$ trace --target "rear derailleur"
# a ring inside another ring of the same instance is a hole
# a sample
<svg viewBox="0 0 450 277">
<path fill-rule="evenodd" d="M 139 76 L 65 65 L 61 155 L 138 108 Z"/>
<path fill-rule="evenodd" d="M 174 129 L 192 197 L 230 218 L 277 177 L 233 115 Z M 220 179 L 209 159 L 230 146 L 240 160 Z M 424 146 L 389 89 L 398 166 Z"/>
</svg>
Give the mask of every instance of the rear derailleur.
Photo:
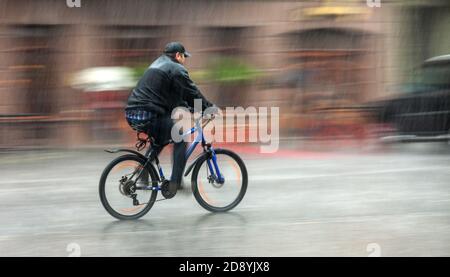
<svg viewBox="0 0 450 277">
<path fill-rule="evenodd" d="M 119 190 L 121 194 L 125 196 L 133 199 L 133 204 L 134 206 L 138 206 L 139 204 L 139 202 L 137 198 L 136 190 L 136 186 L 134 181 L 128 179 L 127 177 L 123 176 L 121 180 L 120 181 Z"/>
</svg>

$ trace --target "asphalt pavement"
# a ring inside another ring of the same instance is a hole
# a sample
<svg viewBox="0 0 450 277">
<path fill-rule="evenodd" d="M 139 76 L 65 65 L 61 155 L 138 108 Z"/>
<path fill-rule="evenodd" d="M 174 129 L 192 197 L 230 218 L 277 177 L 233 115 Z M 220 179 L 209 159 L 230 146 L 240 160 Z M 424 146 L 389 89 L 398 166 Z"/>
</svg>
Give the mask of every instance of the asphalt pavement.
<svg viewBox="0 0 450 277">
<path fill-rule="evenodd" d="M 116 155 L 108 154 L 97 148 L 90 149 L 5 151 L 0 153 L 0 256 L 237 256 L 450 256 L 450 147 L 442 144 L 416 144 L 395 146 L 379 151 L 303 151 L 292 149 L 272 155 L 261 155 L 250 151 L 241 153 L 249 171 L 249 186 L 243 202 L 229 213 L 213 214 L 205 210 L 190 195 L 178 195 L 170 200 L 157 202 L 146 216 L 136 221 L 119 221 L 111 217 L 100 204 L 98 193 L 98 182 L 103 169 Z M 163 167 L 170 172 L 170 160 L 165 149 L 162 159 Z"/>
</svg>

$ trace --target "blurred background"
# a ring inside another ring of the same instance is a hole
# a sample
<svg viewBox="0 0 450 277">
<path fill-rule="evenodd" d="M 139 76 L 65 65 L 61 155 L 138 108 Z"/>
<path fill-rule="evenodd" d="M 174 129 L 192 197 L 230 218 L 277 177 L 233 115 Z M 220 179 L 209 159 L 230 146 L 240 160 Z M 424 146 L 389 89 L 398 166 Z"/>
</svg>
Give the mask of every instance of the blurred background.
<svg viewBox="0 0 450 277">
<path fill-rule="evenodd" d="M 450 54 L 450 3 L 444 0 L 415 1 L 383 0 L 380 8 L 370 8 L 365 0 L 319 1 L 219 1 L 189 0 L 185 1 L 109 0 L 82 1 L 82 8 L 68 8 L 65 0 L 0 0 L 0 148 L 35 147 L 75 147 L 85 145 L 130 144 L 135 138 L 124 119 L 123 110 L 128 94 L 149 64 L 160 55 L 165 43 L 180 40 L 193 55 L 186 66 L 206 97 L 221 106 L 280 106 L 280 137 L 301 140 L 326 140 L 347 139 L 361 142 L 379 135 L 380 130 L 405 129 L 391 124 L 403 117 L 396 114 L 392 120 L 392 110 L 400 111 L 385 101 L 404 96 L 416 95 L 418 90 L 436 91 L 436 87 L 420 85 L 424 62 L 433 57 Z M 446 114 L 430 120 L 439 126 L 430 131 L 447 132 L 450 127 Z M 445 56 L 430 75 L 434 78 L 436 69 L 447 72 L 439 78 L 442 85 L 450 82 Z M 429 122 L 414 117 L 412 124 L 421 130 L 411 130 L 416 136 Z M 423 113 L 424 99 L 419 99 L 416 111 L 407 110 L 401 113 Z M 441 110 L 448 107 L 432 107 Z"/>
</svg>

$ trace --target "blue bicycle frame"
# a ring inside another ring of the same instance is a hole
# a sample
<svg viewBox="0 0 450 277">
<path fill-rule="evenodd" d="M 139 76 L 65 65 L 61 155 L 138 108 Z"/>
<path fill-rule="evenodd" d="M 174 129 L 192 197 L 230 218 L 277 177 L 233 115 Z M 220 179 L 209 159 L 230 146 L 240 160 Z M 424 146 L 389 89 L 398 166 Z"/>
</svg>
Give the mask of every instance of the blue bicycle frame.
<svg viewBox="0 0 450 277">
<path fill-rule="evenodd" d="M 194 151 L 198 144 L 201 142 L 203 146 L 207 145 L 204 136 L 203 132 L 203 128 L 200 123 L 201 117 L 195 121 L 195 126 L 188 131 L 186 133 L 182 134 L 183 138 L 192 134 L 197 132 L 197 134 L 194 140 L 188 148 L 186 152 L 186 156 L 185 157 L 187 161 L 191 155 Z M 207 164 L 210 172 L 213 179 L 220 184 L 224 183 L 224 178 L 220 171 L 219 167 L 217 163 L 217 158 L 214 149 L 211 145 L 208 145 L 208 149 L 211 154 L 211 159 L 207 159 Z M 158 159 L 156 159 L 156 162 L 161 179 L 162 180 L 166 180 L 162 169 L 159 163 Z M 212 164 L 211 162 L 212 159 Z"/>
</svg>

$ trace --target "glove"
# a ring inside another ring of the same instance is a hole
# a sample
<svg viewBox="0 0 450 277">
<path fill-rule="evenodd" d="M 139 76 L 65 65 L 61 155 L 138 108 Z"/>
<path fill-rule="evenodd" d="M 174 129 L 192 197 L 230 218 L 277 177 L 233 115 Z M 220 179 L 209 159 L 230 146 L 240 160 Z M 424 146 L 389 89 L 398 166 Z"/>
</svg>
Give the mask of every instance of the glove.
<svg viewBox="0 0 450 277">
<path fill-rule="evenodd" d="M 221 110 L 215 105 L 214 105 L 210 107 L 206 108 L 203 114 L 204 116 L 208 116 L 213 117 L 216 115 L 220 115 Z"/>
</svg>

